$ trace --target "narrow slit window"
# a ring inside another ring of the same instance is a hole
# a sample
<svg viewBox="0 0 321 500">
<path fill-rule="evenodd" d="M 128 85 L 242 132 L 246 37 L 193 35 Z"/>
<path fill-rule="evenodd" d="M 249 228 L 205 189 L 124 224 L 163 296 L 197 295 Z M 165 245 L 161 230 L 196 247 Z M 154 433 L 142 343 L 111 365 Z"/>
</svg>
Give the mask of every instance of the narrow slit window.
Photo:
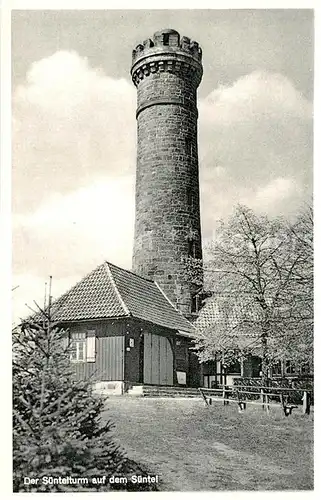
<svg viewBox="0 0 321 500">
<path fill-rule="evenodd" d="M 194 313 L 198 313 L 199 309 L 199 298 L 197 294 L 196 296 L 192 297 L 191 312 Z"/>
<path fill-rule="evenodd" d="M 163 44 L 167 46 L 169 45 L 169 34 L 166 34 L 166 32 L 163 36 Z"/>
<path fill-rule="evenodd" d="M 186 137 L 185 140 L 185 147 L 186 153 L 190 158 L 192 155 L 192 146 L 193 148 L 192 142 L 192 138 L 190 137 Z"/>
<path fill-rule="evenodd" d="M 188 186 L 187 191 L 187 200 L 188 206 L 192 208 L 193 206 L 193 196 L 192 191 Z"/>
<path fill-rule="evenodd" d="M 191 257 L 195 258 L 196 254 L 196 245 L 195 240 L 191 239 L 189 239 L 188 242 L 188 256 Z"/>
</svg>

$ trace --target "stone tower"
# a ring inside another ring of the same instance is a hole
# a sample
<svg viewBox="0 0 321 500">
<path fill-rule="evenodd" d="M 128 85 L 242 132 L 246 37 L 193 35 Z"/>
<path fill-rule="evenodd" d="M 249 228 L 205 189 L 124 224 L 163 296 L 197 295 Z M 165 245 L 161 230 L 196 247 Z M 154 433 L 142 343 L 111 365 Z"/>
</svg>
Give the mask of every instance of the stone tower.
<svg viewBox="0 0 321 500">
<path fill-rule="evenodd" d="M 187 274 L 188 264 L 192 258 L 202 259 L 200 212 L 197 131 L 197 89 L 202 78 L 201 49 L 197 43 L 171 29 L 167 29 L 155 33 L 152 39 L 147 39 L 133 50 L 131 73 L 133 82 L 137 88 L 137 151 L 135 231 L 133 257 L 133 272 L 155 280 L 173 303 L 188 317 L 195 308 L 195 295 L 199 286 L 192 284 Z"/>
</svg>

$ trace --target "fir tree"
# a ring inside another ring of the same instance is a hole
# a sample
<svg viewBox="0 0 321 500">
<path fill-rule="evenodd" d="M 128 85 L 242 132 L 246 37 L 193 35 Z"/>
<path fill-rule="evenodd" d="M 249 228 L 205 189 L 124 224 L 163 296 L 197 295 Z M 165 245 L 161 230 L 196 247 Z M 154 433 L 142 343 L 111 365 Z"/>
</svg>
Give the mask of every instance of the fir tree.
<svg viewBox="0 0 321 500">
<path fill-rule="evenodd" d="M 105 403 L 104 399 L 93 394 L 90 380 L 80 381 L 75 380 L 69 356 L 69 346 L 65 343 L 66 333 L 53 324 L 47 316 L 45 321 L 41 322 L 30 321 L 23 324 L 13 332 L 13 488 L 15 492 L 27 492 L 102 491 L 110 489 L 108 481 L 103 484 L 95 484 L 94 478 L 106 476 L 145 473 L 138 465 L 126 458 L 125 454 L 113 440 L 110 432 L 113 426 L 110 421 L 102 422 L 101 415 Z M 79 484 L 43 484 L 43 477 L 86 478 L 89 480 Z M 23 484 L 26 477 L 39 479 L 38 484 Z M 134 485 L 129 484 L 126 489 L 135 489 Z M 144 484 L 143 488 L 151 489 L 151 485 Z"/>
</svg>

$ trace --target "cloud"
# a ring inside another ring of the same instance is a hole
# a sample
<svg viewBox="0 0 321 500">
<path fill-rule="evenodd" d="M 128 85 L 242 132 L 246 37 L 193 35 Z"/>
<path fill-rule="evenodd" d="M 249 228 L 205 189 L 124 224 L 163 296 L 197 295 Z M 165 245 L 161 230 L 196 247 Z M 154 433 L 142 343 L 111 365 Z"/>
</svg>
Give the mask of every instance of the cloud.
<svg viewBox="0 0 321 500">
<path fill-rule="evenodd" d="M 282 74 L 268 72 L 266 71 L 255 71 L 240 78 L 231 86 L 221 86 L 213 91 L 204 99 L 200 103 L 200 112 L 203 121 L 210 123 L 217 123 L 230 126 L 234 122 L 241 122 L 256 119 L 264 116 L 276 119 L 286 116 L 309 120 L 312 116 L 312 105 L 300 92 L 296 90 L 292 82 Z"/>
<path fill-rule="evenodd" d="M 91 68 L 86 59 L 73 52 L 62 51 L 32 64 L 24 84 L 15 90 L 13 98 L 13 130 L 14 272 L 15 282 L 25 284 L 14 292 L 14 309 L 20 310 L 31 296 L 42 298 L 44 281 L 49 274 L 53 275 L 56 288 L 61 293 L 105 259 L 130 269 L 134 223 L 134 181 L 136 137 L 135 110 L 135 89 L 128 80 L 110 78 L 99 69 Z M 229 215 L 235 204 L 240 202 L 271 215 L 289 213 L 310 195 L 312 179 L 312 106 L 284 75 L 257 71 L 240 78 L 231 86 L 214 89 L 207 98 L 199 100 L 199 139 L 202 233 L 205 240 L 212 237 L 218 219 Z"/>
<path fill-rule="evenodd" d="M 26 76 L 26 82 L 15 89 L 13 96 L 13 241 L 14 281 L 20 285 L 13 295 L 14 314 L 16 318 L 21 310 L 25 311 L 24 301 L 41 297 L 43 293 L 43 284 L 49 273 L 53 275 L 56 289 L 62 292 L 94 267 L 106 259 L 125 267 L 130 267 L 133 232 L 133 197 L 136 136 L 135 131 L 135 88 L 127 80 L 111 78 L 99 69 L 91 68 L 86 59 L 74 52 L 62 51 L 32 64 Z"/>
<path fill-rule="evenodd" d="M 264 210 L 270 215 L 281 214 L 285 215 L 298 208 L 303 199 L 311 197 L 313 156 L 312 139 L 312 104 L 297 91 L 291 81 L 283 75 L 261 71 L 257 71 L 242 77 L 229 87 L 220 87 L 212 91 L 207 98 L 201 100 L 199 106 L 200 114 L 199 127 L 200 175 L 203 234 L 205 238 L 210 237 L 215 229 L 217 219 L 228 216 L 236 203 L 244 202 L 257 210 Z"/>
<path fill-rule="evenodd" d="M 133 171 L 135 159 L 135 89 L 126 79 L 114 79 L 106 76 L 101 69 L 94 69 L 89 66 L 87 59 L 80 57 L 76 52 L 60 51 L 49 57 L 33 63 L 26 77 L 26 83 L 15 90 L 13 98 L 13 189 L 14 209 L 21 212 L 34 210 L 38 205 L 54 192 L 67 193 L 87 184 L 96 176 L 100 177 L 107 174 L 114 176 L 125 175 Z"/>
<path fill-rule="evenodd" d="M 281 199 L 287 199 L 296 192 L 296 186 L 294 180 L 278 177 L 280 178 L 275 179 L 266 186 L 258 189 L 256 197 L 259 203 L 269 204 L 270 203 L 274 203 Z"/>
<path fill-rule="evenodd" d="M 86 187 L 64 195 L 57 194 L 31 214 L 17 215 L 13 218 L 13 255 L 14 265 L 13 286 L 20 285 L 13 293 L 13 314 L 15 322 L 29 313 L 24 302 L 33 307 L 33 299 L 43 304 L 44 284 L 49 275 L 53 275 L 53 296 L 57 297 L 78 281 L 85 275 L 105 260 L 126 268 L 131 269 L 132 246 L 134 223 L 134 202 L 133 179 L 129 176 L 117 178 L 102 178 Z"/>
<path fill-rule="evenodd" d="M 266 185 L 253 189 L 240 198 L 240 203 L 252 208 L 256 213 L 268 213 L 272 216 L 276 216 L 282 214 L 291 214 L 304 202 L 304 191 L 301 185 L 294 179 L 279 177 L 272 180 Z"/>
<path fill-rule="evenodd" d="M 14 250 L 15 272 L 20 274 L 27 270 L 41 276 L 51 274 L 58 278 L 62 278 L 69 274 L 74 275 L 80 274 L 86 267 L 93 266 L 104 260 L 110 260 L 121 266 L 130 267 L 134 220 L 133 215 L 134 200 L 133 183 L 132 177 L 122 177 L 113 179 L 104 178 L 89 185 L 66 195 L 57 195 L 39 207 L 33 214 L 14 216 Z"/>
</svg>

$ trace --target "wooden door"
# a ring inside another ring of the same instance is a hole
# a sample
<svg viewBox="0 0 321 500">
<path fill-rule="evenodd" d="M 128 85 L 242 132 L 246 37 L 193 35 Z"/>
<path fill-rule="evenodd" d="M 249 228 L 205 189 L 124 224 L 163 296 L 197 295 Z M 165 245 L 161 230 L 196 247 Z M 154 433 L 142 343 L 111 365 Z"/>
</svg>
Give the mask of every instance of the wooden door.
<svg viewBox="0 0 321 500">
<path fill-rule="evenodd" d="M 169 340 L 165 337 L 148 333 L 144 333 L 144 383 L 148 384 L 163 385 L 173 385 L 173 352 Z"/>
<path fill-rule="evenodd" d="M 200 367 L 200 363 L 197 356 L 194 352 L 189 351 L 188 354 L 189 363 L 188 374 L 187 385 L 190 387 L 200 387 L 201 371 Z"/>
</svg>

